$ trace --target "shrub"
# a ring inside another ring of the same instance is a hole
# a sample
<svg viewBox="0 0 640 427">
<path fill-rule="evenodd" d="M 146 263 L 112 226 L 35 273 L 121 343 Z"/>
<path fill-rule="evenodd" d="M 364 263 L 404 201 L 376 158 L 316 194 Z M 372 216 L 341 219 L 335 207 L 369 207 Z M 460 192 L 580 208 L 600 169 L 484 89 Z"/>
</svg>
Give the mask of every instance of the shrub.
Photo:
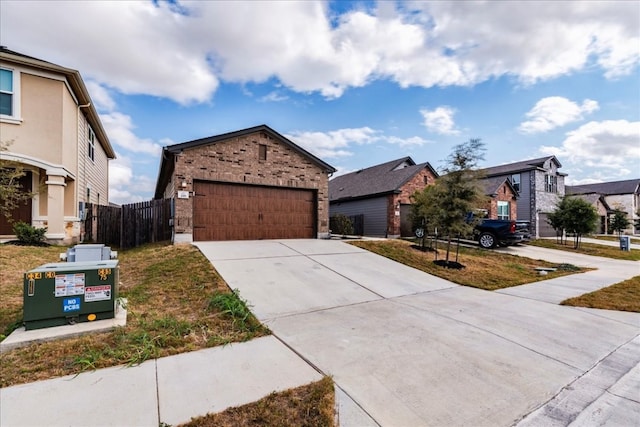
<svg viewBox="0 0 640 427">
<path fill-rule="evenodd" d="M 38 244 L 44 242 L 45 234 L 48 228 L 37 228 L 26 223 L 21 220 L 13 225 L 13 231 L 16 236 L 21 243 L 29 245 Z"/>
<path fill-rule="evenodd" d="M 354 231 L 352 222 L 351 222 L 350 218 L 343 214 L 338 214 L 330 217 L 330 224 L 331 232 L 337 234 L 348 235 L 353 234 Z"/>
</svg>

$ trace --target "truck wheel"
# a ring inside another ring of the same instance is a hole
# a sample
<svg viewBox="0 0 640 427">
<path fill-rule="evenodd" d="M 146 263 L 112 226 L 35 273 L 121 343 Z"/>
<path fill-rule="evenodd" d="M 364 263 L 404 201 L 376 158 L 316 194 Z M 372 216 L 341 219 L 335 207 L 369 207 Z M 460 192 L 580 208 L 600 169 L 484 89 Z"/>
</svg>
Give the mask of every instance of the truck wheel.
<svg viewBox="0 0 640 427">
<path fill-rule="evenodd" d="M 494 235 L 488 232 L 483 232 L 479 237 L 479 244 L 482 248 L 489 249 L 494 248 L 496 245 L 496 240 Z"/>
</svg>

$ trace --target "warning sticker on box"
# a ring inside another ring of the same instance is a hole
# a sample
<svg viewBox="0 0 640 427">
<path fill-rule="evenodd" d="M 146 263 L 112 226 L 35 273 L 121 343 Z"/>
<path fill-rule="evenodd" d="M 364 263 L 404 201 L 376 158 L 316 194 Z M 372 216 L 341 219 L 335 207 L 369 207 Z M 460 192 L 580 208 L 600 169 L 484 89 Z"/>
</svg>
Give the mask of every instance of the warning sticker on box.
<svg viewBox="0 0 640 427">
<path fill-rule="evenodd" d="M 85 302 L 91 302 L 107 300 L 111 298 L 111 285 L 102 285 L 100 286 L 96 286 L 86 287 L 84 297 Z"/>
<path fill-rule="evenodd" d="M 60 297 L 78 295 L 84 294 L 85 288 L 85 273 L 77 273 L 73 274 L 55 274 L 55 297 Z"/>
</svg>

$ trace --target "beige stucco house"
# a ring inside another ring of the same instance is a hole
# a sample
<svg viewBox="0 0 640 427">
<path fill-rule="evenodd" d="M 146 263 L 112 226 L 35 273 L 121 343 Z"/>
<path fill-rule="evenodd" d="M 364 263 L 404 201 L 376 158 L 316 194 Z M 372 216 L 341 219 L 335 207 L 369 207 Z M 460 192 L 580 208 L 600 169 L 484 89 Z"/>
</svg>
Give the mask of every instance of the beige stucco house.
<svg viewBox="0 0 640 427">
<path fill-rule="evenodd" d="M 81 220 L 85 203 L 108 205 L 109 196 L 108 179 L 108 163 L 115 155 L 86 87 L 78 71 L 64 67 L 0 47 L 0 138 L 7 149 L 0 152 L 0 158 L 20 163 L 26 172 L 22 182 L 26 191 L 33 191 L 36 195 L 16 212 L 13 219 L 22 220 L 35 226 L 47 228 L 47 241 L 64 244 L 78 242 L 81 234 Z M 3 216 L 0 220 L 0 237 L 8 238 L 13 231 Z"/>
</svg>

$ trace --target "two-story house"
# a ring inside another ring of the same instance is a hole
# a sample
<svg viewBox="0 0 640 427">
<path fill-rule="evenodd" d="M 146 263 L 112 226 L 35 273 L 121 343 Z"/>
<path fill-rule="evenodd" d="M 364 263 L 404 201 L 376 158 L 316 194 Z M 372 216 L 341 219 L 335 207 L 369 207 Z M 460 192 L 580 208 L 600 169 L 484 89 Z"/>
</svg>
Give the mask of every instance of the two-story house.
<svg viewBox="0 0 640 427">
<path fill-rule="evenodd" d="M 608 223 L 609 215 L 615 210 L 619 210 L 625 212 L 630 223 L 629 227 L 623 232 L 627 234 L 635 234 L 640 233 L 640 229 L 635 226 L 640 208 L 640 179 L 633 179 L 629 180 L 617 181 L 571 186 L 566 186 L 566 194 L 579 196 L 588 201 L 598 210 L 601 220 L 599 233 L 608 233 Z"/>
<path fill-rule="evenodd" d="M 565 194 L 565 180 L 566 174 L 559 172 L 561 165 L 555 156 L 545 157 L 486 168 L 481 170 L 487 179 L 499 177 L 509 179 L 513 188 L 518 192 L 517 199 L 517 219 L 529 221 L 531 234 L 536 237 L 551 237 L 556 235 L 555 230 L 547 223 L 547 216 L 556 209 L 558 203 Z"/>
<path fill-rule="evenodd" d="M 78 71 L 0 47 L 0 137 L 5 148 L 0 153 L 0 158 L 20 164 L 26 173 L 22 180 L 23 189 L 34 193 L 34 198 L 14 212 L 13 219 L 24 221 L 34 226 L 47 228 L 46 239 L 53 243 L 72 243 L 80 240 L 84 203 L 108 204 L 109 195 L 108 178 L 108 164 L 115 154 L 85 85 Z M 4 217 L 0 217 L 0 237 L 11 238 L 12 226 Z"/>
</svg>

